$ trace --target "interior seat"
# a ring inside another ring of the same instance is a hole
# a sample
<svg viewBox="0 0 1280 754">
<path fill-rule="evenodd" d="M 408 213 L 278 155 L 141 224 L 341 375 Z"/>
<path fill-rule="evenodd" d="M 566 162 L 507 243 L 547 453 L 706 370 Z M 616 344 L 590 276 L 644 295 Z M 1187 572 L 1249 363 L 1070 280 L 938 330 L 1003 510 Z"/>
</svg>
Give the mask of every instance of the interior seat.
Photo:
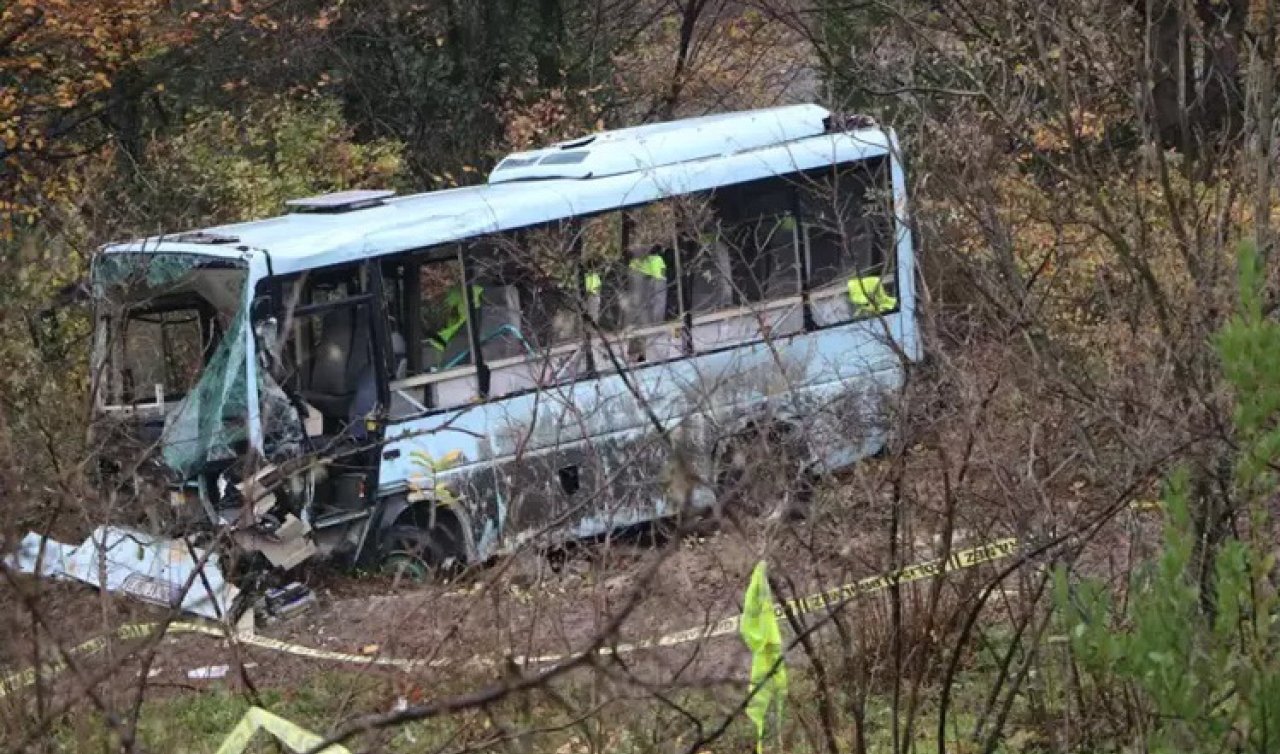
<svg viewBox="0 0 1280 754">
<path fill-rule="evenodd" d="M 319 341 L 313 351 L 306 389 L 302 393 L 308 403 L 316 407 L 326 419 L 346 421 L 359 385 L 361 376 L 371 365 L 368 318 L 366 307 L 344 307 L 329 312 L 320 320 L 321 330 Z"/>
</svg>

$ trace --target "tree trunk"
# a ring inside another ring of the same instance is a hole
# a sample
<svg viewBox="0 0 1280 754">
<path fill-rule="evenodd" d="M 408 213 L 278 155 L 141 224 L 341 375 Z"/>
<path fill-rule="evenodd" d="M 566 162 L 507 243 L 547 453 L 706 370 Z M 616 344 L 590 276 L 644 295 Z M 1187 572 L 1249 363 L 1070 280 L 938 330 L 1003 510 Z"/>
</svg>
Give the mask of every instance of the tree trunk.
<svg viewBox="0 0 1280 754">
<path fill-rule="evenodd" d="M 1185 104 L 1191 76 L 1189 46 L 1186 23 L 1180 8 L 1180 0 L 1145 0 L 1147 46 L 1146 75 L 1150 100 L 1149 115 L 1152 129 L 1162 147 L 1186 149 L 1190 147 Z"/>
<path fill-rule="evenodd" d="M 1247 0 L 1229 0 L 1225 1 L 1199 0 L 1198 12 L 1204 35 L 1204 62 L 1198 90 L 1198 129 L 1204 139 L 1215 135 L 1230 141 L 1239 136 L 1243 125 L 1245 108 L 1240 55 L 1248 9 Z"/>
<path fill-rule="evenodd" d="M 538 5 L 540 32 L 535 43 L 535 53 L 538 82 L 540 87 L 550 89 L 560 85 L 562 79 L 561 70 L 562 61 L 561 56 L 564 39 L 564 18 L 560 0 L 539 0 Z"/>
</svg>

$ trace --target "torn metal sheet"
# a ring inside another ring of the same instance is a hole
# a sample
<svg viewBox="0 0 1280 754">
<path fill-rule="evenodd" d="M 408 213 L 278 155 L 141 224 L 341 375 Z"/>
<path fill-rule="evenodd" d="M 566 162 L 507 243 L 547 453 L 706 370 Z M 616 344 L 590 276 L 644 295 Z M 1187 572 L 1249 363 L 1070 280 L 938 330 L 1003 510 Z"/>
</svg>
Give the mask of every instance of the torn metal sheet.
<svg viewBox="0 0 1280 754">
<path fill-rule="evenodd" d="M 313 556 L 317 551 L 317 547 L 309 536 L 311 528 L 308 524 L 289 513 L 282 524 L 272 534 L 264 534 L 251 530 L 235 532 L 234 537 L 238 545 L 245 550 L 261 552 L 273 566 L 287 571 Z"/>
<path fill-rule="evenodd" d="M 20 542 L 15 552 L 6 557 L 4 561 L 7 566 L 21 573 L 51 577 L 63 576 L 66 562 L 76 548 L 29 531 Z"/>
<path fill-rule="evenodd" d="M 70 546 L 29 532 L 15 553 L 5 562 L 23 572 L 55 578 L 72 578 L 112 592 L 124 594 L 165 607 L 175 607 L 192 614 L 220 621 L 228 615 L 240 590 L 226 581 L 219 567 L 218 555 L 194 547 L 184 540 L 159 538 L 129 528 L 105 526 L 97 528 L 80 546 Z M 41 540 L 44 542 L 44 557 L 37 560 Z"/>
<path fill-rule="evenodd" d="M 218 555 L 194 547 L 184 540 L 158 538 L 132 529 L 104 526 L 97 529 L 69 558 L 66 573 L 72 577 L 110 591 L 122 593 L 165 607 L 178 607 L 186 612 L 217 620 L 227 616 L 240 590 L 226 582 L 218 564 Z"/>
</svg>

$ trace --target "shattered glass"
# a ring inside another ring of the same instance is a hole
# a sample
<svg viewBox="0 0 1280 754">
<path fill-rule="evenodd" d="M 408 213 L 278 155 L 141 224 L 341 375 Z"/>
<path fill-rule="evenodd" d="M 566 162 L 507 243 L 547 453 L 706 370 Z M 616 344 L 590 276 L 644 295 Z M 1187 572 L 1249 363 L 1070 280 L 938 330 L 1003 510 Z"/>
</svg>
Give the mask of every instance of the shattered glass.
<svg viewBox="0 0 1280 754">
<path fill-rule="evenodd" d="M 162 455 L 167 466 L 188 476 L 199 470 L 206 462 L 234 458 L 236 445 L 247 440 L 247 389 L 245 357 L 249 335 L 247 312 L 243 309 L 238 312 L 195 386 L 166 418 L 162 440 Z"/>
<path fill-rule="evenodd" d="M 237 445 L 247 441 L 247 388 L 245 358 L 249 344 L 249 327 L 243 309 L 236 317 L 195 387 L 166 419 L 162 443 L 162 455 L 167 465 L 185 475 L 192 475 L 209 462 L 234 458 Z M 257 381 L 266 451 L 270 459 L 300 455 L 304 438 L 299 413 L 281 386 L 260 368 Z"/>
<path fill-rule="evenodd" d="M 167 412 L 160 444 L 161 455 L 166 465 L 187 478 L 213 462 L 233 459 L 249 439 L 246 358 L 255 339 L 250 329 L 249 314 L 243 305 L 247 275 L 243 264 L 196 254 L 174 253 L 105 254 L 96 260 L 93 273 L 94 295 L 127 312 L 163 296 L 183 295 L 202 299 L 216 310 L 223 334 L 201 372 L 179 403 Z M 304 437 L 298 410 L 264 363 L 257 371 L 257 384 L 267 457 L 273 459 L 301 454 Z M 113 354 L 111 358 L 127 361 L 128 354 Z M 122 368 L 139 366 L 121 363 Z M 126 321 L 117 313 L 116 321 Z"/>
<path fill-rule="evenodd" d="M 269 460 L 296 457 L 302 454 L 305 437 L 300 416 L 297 409 L 284 390 L 274 379 L 260 370 L 258 383 L 265 448 Z"/>
<path fill-rule="evenodd" d="M 108 254 L 99 257 L 94 265 L 93 272 L 94 296 L 99 297 L 105 296 L 108 289 L 116 286 L 141 284 L 153 289 L 177 283 L 193 269 L 211 261 L 208 257 L 190 254 L 159 253 L 155 254 Z"/>
</svg>

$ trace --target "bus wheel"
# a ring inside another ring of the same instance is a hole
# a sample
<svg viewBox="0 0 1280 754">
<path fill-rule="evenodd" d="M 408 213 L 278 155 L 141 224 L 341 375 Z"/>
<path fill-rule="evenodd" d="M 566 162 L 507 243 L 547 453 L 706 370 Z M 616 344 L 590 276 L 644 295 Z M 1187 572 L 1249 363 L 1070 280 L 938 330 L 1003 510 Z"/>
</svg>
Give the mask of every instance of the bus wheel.
<svg viewBox="0 0 1280 754">
<path fill-rule="evenodd" d="M 411 523 L 394 525 L 384 536 L 381 551 L 380 570 L 389 575 L 398 583 L 402 579 L 424 583 L 437 574 L 452 567 L 456 562 L 439 530 L 425 530 Z"/>
</svg>

